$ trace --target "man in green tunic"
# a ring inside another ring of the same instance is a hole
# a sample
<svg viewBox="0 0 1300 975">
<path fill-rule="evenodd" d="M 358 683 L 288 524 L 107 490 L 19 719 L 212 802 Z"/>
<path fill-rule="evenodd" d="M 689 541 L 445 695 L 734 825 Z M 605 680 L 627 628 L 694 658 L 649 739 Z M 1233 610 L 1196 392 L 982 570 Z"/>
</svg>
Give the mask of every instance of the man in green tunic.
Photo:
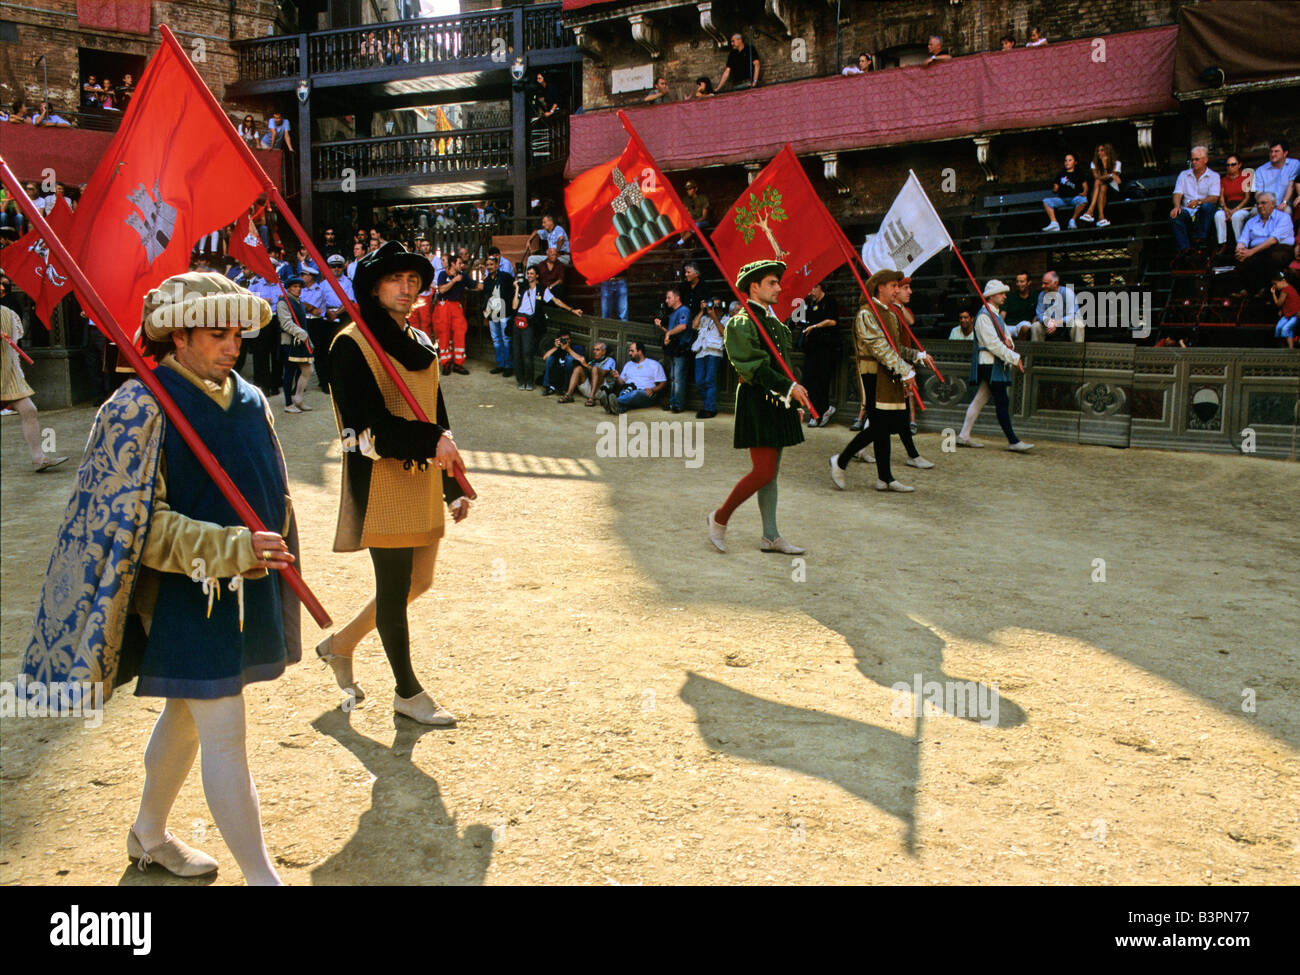
<svg viewBox="0 0 1300 975">
<path fill-rule="evenodd" d="M 804 441 L 799 416 L 792 401 L 812 411 L 805 387 L 787 378 L 761 336 L 759 325 L 752 320 L 750 311 L 742 310 L 727 321 L 724 338 L 726 353 L 738 375 L 739 382 L 736 395 L 734 448 L 750 450 L 752 470 L 739 481 L 722 505 L 708 516 L 709 541 L 721 552 L 726 552 L 725 535 L 730 516 L 740 504 L 756 493 L 763 526 L 762 551 L 799 555 L 806 551 L 782 538 L 776 525 L 777 476 L 782 448 Z M 739 270 L 735 288 L 748 297 L 751 312 L 762 316 L 761 324 L 787 362 L 793 345 L 791 331 L 770 309 L 780 294 L 785 264 L 772 259 L 748 263 Z"/>
</svg>

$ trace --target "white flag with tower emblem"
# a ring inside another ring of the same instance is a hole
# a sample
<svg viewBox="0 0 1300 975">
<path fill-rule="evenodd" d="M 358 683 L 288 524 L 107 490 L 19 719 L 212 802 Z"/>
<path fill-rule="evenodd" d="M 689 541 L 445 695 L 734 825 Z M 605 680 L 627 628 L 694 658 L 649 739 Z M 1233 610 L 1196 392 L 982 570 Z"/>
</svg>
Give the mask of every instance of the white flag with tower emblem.
<svg viewBox="0 0 1300 975">
<path fill-rule="evenodd" d="M 954 244 L 914 172 L 910 171 L 908 179 L 891 206 L 878 233 L 868 236 L 862 250 L 862 258 L 865 266 L 873 272 L 885 269 L 896 269 L 909 276 L 931 257 Z"/>
</svg>

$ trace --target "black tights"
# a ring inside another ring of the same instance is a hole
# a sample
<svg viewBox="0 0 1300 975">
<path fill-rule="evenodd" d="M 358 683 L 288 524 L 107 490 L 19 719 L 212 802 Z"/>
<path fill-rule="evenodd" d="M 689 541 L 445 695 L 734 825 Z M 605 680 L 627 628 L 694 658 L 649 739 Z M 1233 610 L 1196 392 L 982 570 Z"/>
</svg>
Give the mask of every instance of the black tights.
<svg viewBox="0 0 1300 975">
<path fill-rule="evenodd" d="M 879 480 L 889 483 L 894 479 L 890 463 L 891 445 L 890 438 L 891 434 L 899 434 L 901 439 L 908 431 L 908 413 L 905 407 L 903 409 L 883 410 L 876 409 L 871 428 L 874 432 L 874 452 Z"/>
<path fill-rule="evenodd" d="M 879 413 L 875 407 L 876 373 L 863 373 L 862 378 L 864 390 L 864 401 L 867 405 L 865 417 L 867 422 L 838 456 L 838 464 L 841 469 L 847 469 L 849 463 L 856 454 L 870 444 L 874 444 Z M 919 456 L 907 423 L 897 430 L 908 457 L 913 458 Z M 898 411 L 885 411 L 891 413 Z"/>
<path fill-rule="evenodd" d="M 413 548 L 369 548 L 376 579 L 376 628 L 379 634 L 395 680 L 396 693 L 402 698 L 410 698 L 420 693 L 423 688 L 415 676 L 411 663 L 407 609 L 412 578 Z"/>
</svg>

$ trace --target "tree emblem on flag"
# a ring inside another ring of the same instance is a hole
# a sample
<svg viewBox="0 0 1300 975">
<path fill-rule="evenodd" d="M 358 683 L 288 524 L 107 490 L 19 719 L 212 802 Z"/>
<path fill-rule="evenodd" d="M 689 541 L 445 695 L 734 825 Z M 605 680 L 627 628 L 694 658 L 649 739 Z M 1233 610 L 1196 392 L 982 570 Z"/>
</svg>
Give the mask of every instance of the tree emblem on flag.
<svg viewBox="0 0 1300 975">
<path fill-rule="evenodd" d="M 774 259 L 783 259 L 789 252 L 781 247 L 771 230 L 770 223 L 786 221 L 788 217 L 782 205 L 782 194 L 770 185 L 764 188 L 762 198 L 750 192 L 748 205 L 737 207 L 734 218 L 737 229 L 741 234 L 746 244 L 751 243 L 757 229 L 761 229 L 771 245 Z"/>
<path fill-rule="evenodd" d="M 913 233 L 901 224 L 888 221 L 881 231 L 888 249 L 894 260 L 895 267 L 900 269 L 908 267 L 920 252 L 920 247 Z"/>
<path fill-rule="evenodd" d="M 165 251 L 174 232 L 177 213 L 176 208 L 162 200 L 158 182 L 155 181 L 153 195 L 148 192 L 143 183 L 138 183 L 136 189 L 127 194 L 128 201 L 141 212 L 129 214 L 125 221 L 139 236 L 150 265 Z"/>
<path fill-rule="evenodd" d="M 646 199 L 638 181 L 629 182 L 619 167 L 615 166 L 611 172 L 611 179 L 619 192 L 610 205 L 614 212 L 613 223 L 618 235 L 615 243 L 620 256 L 626 258 L 650 246 L 673 232 L 674 226 L 668 218 L 660 213 L 653 201 Z"/>
</svg>

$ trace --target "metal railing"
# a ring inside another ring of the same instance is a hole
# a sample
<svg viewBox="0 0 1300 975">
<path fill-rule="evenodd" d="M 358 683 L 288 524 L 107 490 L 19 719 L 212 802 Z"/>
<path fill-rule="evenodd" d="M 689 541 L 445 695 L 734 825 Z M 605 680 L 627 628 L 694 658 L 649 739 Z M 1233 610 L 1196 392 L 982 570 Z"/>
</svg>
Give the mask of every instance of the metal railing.
<svg viewBox="0 0 1300 975">
<path fill-rule="evenodd" d="M 300 55 L 302 34 L 240 40 L 231 45 L 237 52 L 239 81 L 254 81 L 299 77 L 303 75 L 352 71 L 417 64 L 443 64 L 488 57 L 508 68 L 513 46 L 517 19 L 521 17 L 525 51 L 573 46 L 573 34 L 561 25 L 559 4 L 544 6 L 485 11 L 454 16 L 372 24 L 305 34 L 307 66 L 304 73 Z"/>
<path fill-rule="evenodd" d="M 512 147 L 511 129 L 504 128 L 460 130 L 323 143 L 313 146 L 313 173 L 315 179 L 326 180 L 388 176 L 413 176 L 424 175 L 453 178 L 458 174 L 489 169 L 507 169 L 511 163 Z"/>
</svg>

